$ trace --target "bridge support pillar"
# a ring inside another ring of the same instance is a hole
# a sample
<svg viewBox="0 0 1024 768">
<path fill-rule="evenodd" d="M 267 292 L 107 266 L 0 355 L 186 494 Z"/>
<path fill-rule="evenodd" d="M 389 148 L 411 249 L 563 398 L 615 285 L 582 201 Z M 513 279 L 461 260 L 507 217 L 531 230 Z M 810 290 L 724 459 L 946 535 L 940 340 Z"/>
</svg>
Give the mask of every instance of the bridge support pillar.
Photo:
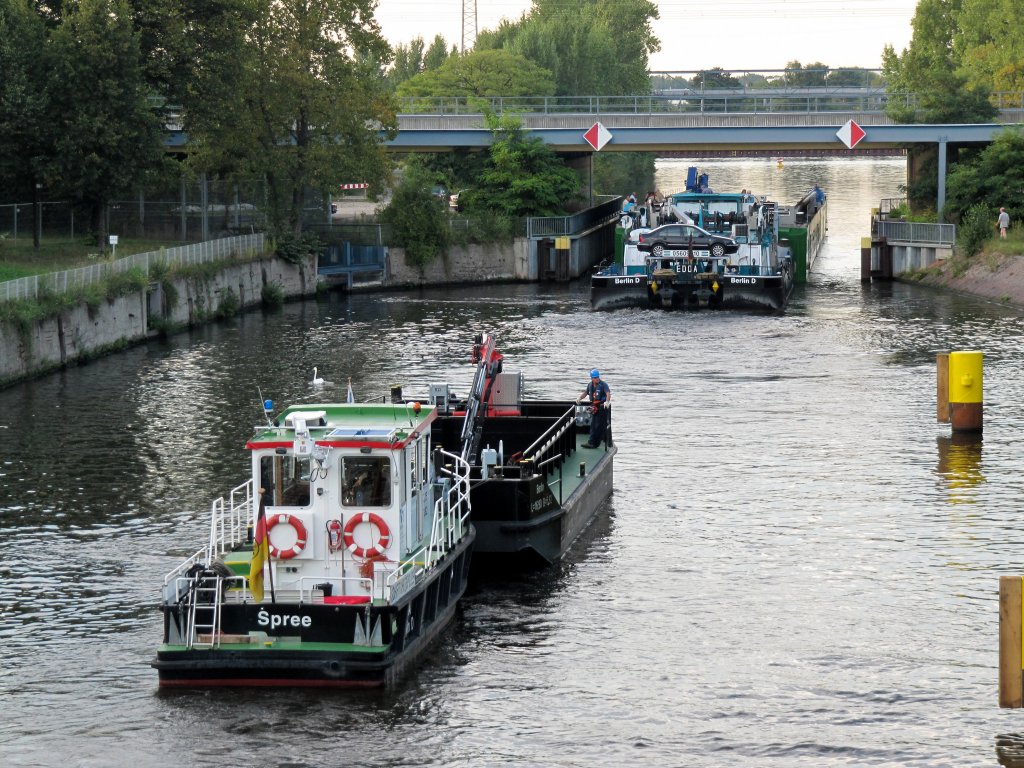
<svg viewBox="0 0 1024 768">
<path fill-rule="evenodd" d="M 945 204 L 947 159 L 947 147 L 948 137 L 940 135 L 938 145 L 937 197 L 936 205 L 937 219 L 939 223 L 944 223 L 943 209 Z"/>
<path fill-rule="evenodd" d="M 589 201 L 588 205 L 593 206 L 593 157 L 594 153 L 585 153 L 587 154 L 568 155 L 563 157 L 565 165 L 577 172 L 584 184 L 583 193 L 584 198 Z"/>
</svg>

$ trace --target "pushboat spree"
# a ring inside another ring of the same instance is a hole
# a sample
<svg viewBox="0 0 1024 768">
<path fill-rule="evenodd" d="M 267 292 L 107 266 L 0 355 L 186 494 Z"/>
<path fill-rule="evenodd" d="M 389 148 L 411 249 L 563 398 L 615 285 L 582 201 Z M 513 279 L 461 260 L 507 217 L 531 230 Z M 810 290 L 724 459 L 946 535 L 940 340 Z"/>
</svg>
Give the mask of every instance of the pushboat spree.
<svg viewBox="0 0 1024 768">
<path fill-rule="evenodd" d="M 593 520 L 602 503 L 612 493 L 614 447 L 609 426 L 603 445 L 587 449 L 591 413 L 589 404 L 577 405 L 574 400 L 524 400 L 524 378 L 521 371 L 503 371 L 504 358 L 490 335 L 482 334 L 474 339 L 472 360 L 476 367 L 468 397 L 457 398 L 448 384 L 432 385 L 424 407 L 436 407 L 440 414 L 434 429 L 434 441 L 450 453 L 459 452 L 470 468 L 471 519 L 476 532 L 473 570 L 481 572 L 502 568 L 528 568 L 557 562 Z"/>
<path fill-rule="evenodd" d="M 153 663 L 162 686 L 310 686 L 373 687 L 392 683 L 448 623 L 467 584 L 474 534 L 470 520 L 469 465 L 436 445 L 432 430 L 438 419 L 438 409 L 416 403 L 313 404 L 290 407 L 271 420 L 272 403 L 266 402 L 268 425 L 259 427 L 246 446 L 251 452 L 251 478 L 213 503 L 209 543 L 165 576 L 162 595 L 163 639 Z"/>
</svg>

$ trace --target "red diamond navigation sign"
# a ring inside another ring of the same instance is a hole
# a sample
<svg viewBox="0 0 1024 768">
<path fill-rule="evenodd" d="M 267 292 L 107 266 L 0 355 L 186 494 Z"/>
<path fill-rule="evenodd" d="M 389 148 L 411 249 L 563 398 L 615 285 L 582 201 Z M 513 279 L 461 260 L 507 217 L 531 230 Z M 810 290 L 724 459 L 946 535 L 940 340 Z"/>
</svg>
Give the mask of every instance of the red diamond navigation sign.
<svg viewBox="0 0 1024 768">
<path fill-rule="evenodd" d="M 855 121 L 851 120 L 839 129 L 836 135 L 847 147 L 848 149 L 852 149 L 866 136 L 866 132 Z"/>
<path fill-rule="evenodd" d="M 592 146 L 595 151 L 599 151 L 611 140 L 612 135 L 600 122 L 596 122 L 583 136 L 586 142 Z"/>
</svg>

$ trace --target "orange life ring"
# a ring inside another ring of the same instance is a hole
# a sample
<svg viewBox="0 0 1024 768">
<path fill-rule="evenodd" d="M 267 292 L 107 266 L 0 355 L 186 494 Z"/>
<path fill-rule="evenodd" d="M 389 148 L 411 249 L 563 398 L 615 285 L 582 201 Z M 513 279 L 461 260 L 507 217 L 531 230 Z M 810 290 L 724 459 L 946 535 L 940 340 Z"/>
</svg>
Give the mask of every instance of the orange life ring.
<svg viewBox="0 0 1024 768">
<path fill-rule="evenodd" d="M 386 522 L 376 513 L 364 512 L 352 516 L 344 528 L 344 542 L 348 550 L 356 557 L 375 557 L 383 554 L 390 542 L 391 534 Z M 356 527 L 363 523 L 369 523 L 377 527 L 379 534 L 379 538 L 374 546 L 367 548 L 356 545 L 353 534 Z"/>
<path fill-rule="evenodd" d="M 280 559 L 292 559 L 303 550 L 307 541 L 307 532 L 301 520 L 287 514 L 281 513 L 270 516 L 267 521 L 267 537 L 269 548 L 269 554 Z M 296 543 L 289 549 L 281 550 L 270 543 L 269 532 L 279 524 L 288 524 L 296 531 Z"/>
</svg>

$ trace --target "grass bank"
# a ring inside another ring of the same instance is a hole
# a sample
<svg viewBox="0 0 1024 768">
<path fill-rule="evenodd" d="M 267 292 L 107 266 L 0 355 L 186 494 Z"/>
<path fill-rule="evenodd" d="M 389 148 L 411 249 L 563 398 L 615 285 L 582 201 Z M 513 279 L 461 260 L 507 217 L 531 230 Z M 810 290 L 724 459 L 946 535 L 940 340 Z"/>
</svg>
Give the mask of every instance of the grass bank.
<svg viewBox="0 0 1024 768">
<path fill-rule="evenodd" d="M 0 282 L 40 274 L 77 268 L 112 258 L 112 249 L 108 248 L 105 255 L 100 253 L 99 248 L 80 239 L 68 238 L 64 239 L 47 237 L 42 240 L 38 251 L 33 248 L 31 239 L 20 238 L 16 241 L 8 238 L 0 240 Z M 181 241 L 166 241 L 137 238 L 121 237 L 116 249 L 116 258 L 183 245 Z"/>
<path fill-rule="evenodd" d="M 939 261 L 926 268 L 903 274 L 900 279 L 973 295 L 1001 303 L 1024 308 L 1024 230 L 1009 231 L 1006 241 L 996 237 L 986 241 L 979 253 L 969 257 L 957 254 L 950 259 Z"/>
</svg>

